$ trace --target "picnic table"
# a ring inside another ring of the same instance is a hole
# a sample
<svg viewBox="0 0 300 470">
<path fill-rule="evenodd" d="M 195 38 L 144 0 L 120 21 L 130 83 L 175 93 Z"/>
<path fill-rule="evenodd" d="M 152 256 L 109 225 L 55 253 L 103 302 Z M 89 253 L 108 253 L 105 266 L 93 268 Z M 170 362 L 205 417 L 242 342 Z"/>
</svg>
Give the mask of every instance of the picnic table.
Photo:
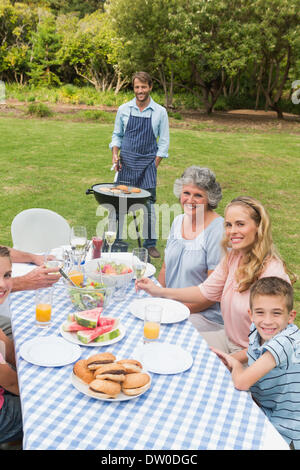
<svg viewBox="0 0 300 470">
<path fill-rule="evenodd" d="M 163 374 L 151 373 L 151 388 L 144 394 L 131 400 L 111 402 L 97 400 L 82 393 L 73 386 L 71 379 L 73 364 L 56 367 L 45 367 L 33 364 L 23 359 L 20 354 L 21 345 L 39 335 L 60 335 L 60 326 L 74 309 L 63 283 L 59 281 L 54 287 L 52 325 L 46 330 L 35 327 L 35 301 L 34 290 L 11 293 L 12 325 L 16 351 L 18 375 L 22 408 L 24 433 L 23 446 L 24 450 L 177 450 L 288 449 L 287 445 L 248 393 L 234 389 L 229 371 L 211 350 L 188 319 L 181 322 L 161 325 L 160 341 L 177 345 L 192 354 L 193 364 L 187 371 L 176 374 Z M 143 338 L 143 322 L 130 313 L 130 304 L 137 297 L 132 280 L 123 299 L 111 302 L 103 314 L 119 319 L 125 327 L 125 335 L 122 340 L 109 346 L 86 347 L 82 344 L 80 359 L 86 358 L 96 353 L 110 351 L 118 358 L 133 358 Z"/>
</svg>

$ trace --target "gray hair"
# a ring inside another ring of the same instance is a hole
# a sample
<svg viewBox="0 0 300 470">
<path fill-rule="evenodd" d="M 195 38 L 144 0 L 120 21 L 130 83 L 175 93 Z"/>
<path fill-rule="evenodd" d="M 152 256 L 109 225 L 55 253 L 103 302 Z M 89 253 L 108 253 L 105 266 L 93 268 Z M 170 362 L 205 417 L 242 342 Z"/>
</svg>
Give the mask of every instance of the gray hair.
<svg viewBox="0 0 300 470">
<path fill-rule="evenodd" d="M 186 185 L 192 184 L 206 191 L 208 199 L 208 205 L 210 209 L 215 209 L 222 198 L 222 191 L 220 185 L 216 180 L 215 175 L 209 168 L 204 168 L 196 166 L 191 166 L 186 169 L 180 178 L 175 180 L 174 184 L 173 191 L 176 197 L 180 198 L 183 186 Z"/>
</svg>

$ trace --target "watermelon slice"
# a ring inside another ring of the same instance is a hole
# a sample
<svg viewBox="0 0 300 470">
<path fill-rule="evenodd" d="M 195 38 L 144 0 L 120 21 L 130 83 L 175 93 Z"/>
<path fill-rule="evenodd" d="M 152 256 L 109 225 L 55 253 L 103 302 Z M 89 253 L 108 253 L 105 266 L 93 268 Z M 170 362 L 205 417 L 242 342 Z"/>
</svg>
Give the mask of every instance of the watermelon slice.
<svg viewBox="0 0 300 470">
<path fill-rule="evenodd" d="M 109 325 L 100 326 L 96 328 L 87 330 L 78 331 L 77 333 L 77 337 L 82 343 L 87 344 L 94 340 L 100 336 L 113 330 L 116 329 L 116 328 L 118 324 L 118 320 L 116 318 L 113 323 Z"/>
<path fill-rule="evenodd" d="M 92 328 L 85 327 L 80 325 L 75 321 L 66 321 L 68 322 L 64 323 L 62 327 L 64 331 L 71 332 L 76 332 L 82 330 L 89 330 Z"/>
<path fill-rule="evenodd" d="M 106 333 L 99 336 L 95 339 L 94 338 L 94 342 L 103 342 L 111 340 L 117 337 L 121 334 L 120 330 L 118 328 Z"/>
<path fill-rule="evenodd" d="M 82 326 L 90 328 L 96 328 L 98 324 L 98 321 L 103 309 L 104 308 L 100 307 L 91 310 L 79 311 L 74 314 L 74 318 L 77 323 Z"/>
<path fill-rule="evenodd" d="M 73 316 L 71 313 L 68 317 L 68 321 L 64 323 L 62 327 L 64 331 L 71 332 L 75 332 L 85 330 L 94 330 L 94 328 L 91 328 L 80 325 L 80 324 L 76 322 L 78 321 L 72 320 Z M 115 323 L 115 319 L 113 318 L 108 317 L 98 318 L 98 322 L 97 326 L 101 326 L 114 325 Z"/>
</svg>

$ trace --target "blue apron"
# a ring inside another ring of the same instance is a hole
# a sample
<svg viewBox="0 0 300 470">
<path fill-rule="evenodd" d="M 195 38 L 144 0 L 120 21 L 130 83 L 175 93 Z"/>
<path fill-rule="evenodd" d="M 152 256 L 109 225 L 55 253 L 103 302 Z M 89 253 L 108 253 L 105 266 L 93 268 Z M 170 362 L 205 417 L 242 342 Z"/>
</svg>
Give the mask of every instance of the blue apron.
<svg viewBox="0 0 300 470">
<path fill-rule="evenodd" d="M 157 170 L 155 164 L 155 159 L 158 147 L 152 126 L 152 117 L 142 117 L 132 116 L 130 112 L 129 118 L 122 142 L 120 156 L 122 167 L 118 174 L 117 182 L 133 185 L 144 189 L 155 188 L 156 186 Z"/>
</svg>

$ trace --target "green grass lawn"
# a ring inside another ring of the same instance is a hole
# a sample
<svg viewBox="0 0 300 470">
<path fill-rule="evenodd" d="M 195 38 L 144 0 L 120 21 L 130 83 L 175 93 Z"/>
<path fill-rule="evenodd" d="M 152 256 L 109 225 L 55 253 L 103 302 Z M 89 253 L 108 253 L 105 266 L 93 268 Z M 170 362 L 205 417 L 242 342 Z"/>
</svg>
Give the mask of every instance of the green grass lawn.
<svg viewBox="0 0 300 470">
<path fill-rule="evenodd" d="M 11 245 L 10 226 L 15 215 L 22 210 L 31 207 L 44 207 L 59 212 L 72 224 L 86 224 L 89 236 L 94 235 L 99 218 L 96 213 L 98 205 L 93 195 L 86 196 L 86 190 L 98 182 L 111 182 L 113 176 L 111 172 L 111 154 L 108 147 L 113 127 L 113 123 L 59 121 L 54 119 L 27 119 L 7 117 L 0 117 L 1 209 L 1 243 Z M 185 168 L 193 164 L 210 167 L 215 173 L 223 189 L 223 199 L 217 211 L 222 215 L 225 206 L 232 198 L 242 194 L 258 198 L 265 206 L 271 215 L 274 239 L 277 247 L 289 267 L 300 277 L 300 222 L 298 205 L 300 200 L 299 174 L 300 154 L 300 133 L 268 130 L 264 132 L 251 129 L 197 129 L 177 126 L 171 128 L 170 158 L 160 164 L 158 180 L 158 203 L 173 204 L 177 202 L 173 192 L 173 183 Z M 295 285 L 296 307 L 300 313 L 300 279 Z M 159 240 L 158 247 L 163 251 L 166 240 Z M 154 264 L 159 270 L 162 259 Z"/>
</svg>

